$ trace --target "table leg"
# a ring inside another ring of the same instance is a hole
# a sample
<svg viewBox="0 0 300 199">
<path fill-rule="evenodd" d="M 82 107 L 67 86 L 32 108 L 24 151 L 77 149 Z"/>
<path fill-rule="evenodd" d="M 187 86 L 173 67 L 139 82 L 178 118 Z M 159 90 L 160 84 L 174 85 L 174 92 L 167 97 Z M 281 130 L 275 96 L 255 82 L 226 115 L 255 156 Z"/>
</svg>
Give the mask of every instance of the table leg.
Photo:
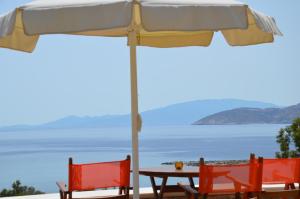
<svg viewBox="0 0 300 199">
<path fill-rule="evenodd" d="M 155 199 L 159 199 L 159 194 L 158 196 L 156 185 L 155 180 L 153 176 L 150 176 L 151 183 L 154 195 Z"/>
<path fill-rule="evenodd" d="M 192 177 L 189 177 L 190 186 L 193 188 L 195 188 L 195 185 Z"/>
<path fill-rule="evenodd" d="M 159 199 L 162 199 L 163 197 L 164 189 L 166 185 L 168 177 L 163 177 L 162 183 L 160 188 Z"/>
</svg>

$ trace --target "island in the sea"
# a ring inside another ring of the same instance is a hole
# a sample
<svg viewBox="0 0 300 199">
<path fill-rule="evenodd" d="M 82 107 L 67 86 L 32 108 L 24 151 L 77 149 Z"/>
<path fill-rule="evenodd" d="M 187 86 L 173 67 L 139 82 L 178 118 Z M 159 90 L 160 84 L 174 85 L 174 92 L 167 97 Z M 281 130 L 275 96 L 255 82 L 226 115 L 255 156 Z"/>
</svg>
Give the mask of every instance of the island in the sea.
<svg viewBox="0 0 300 199">
<path fill-rule="evenodd" d="M 277 107 L 276 105 L 264 102 L 233 99 L 209 99 L 207 100 L 198 100 L 174 104 L 141 112 L 144 127 L 145 126 L 180 125 L 190 125 L 192 122 L 209 115 L 223 111 L 241 107 L 266 108 Z M 69 116 L 59 119 L 41 124 L 37 125 L 24 125 L 4 126 L 0 127 L 0 131 L 17 131 L 32 130 L 55 129 L 63 129 L 86 128 L 116 127 L 125 126 L 130 127 L 131 114 L 124 114 L 122 115 L 114 115 L 92 116 Z"/>
<path fill-rule="evenodd" d="M 193 123 L 195 125 L 229 125 L 252 124 L 290 124 L 295 118 L 300 117 L 300 103 L 295 105 L 282 108 L 238 108 L 230 110 L 223 111 L 205 117 Z"/>
</svg>

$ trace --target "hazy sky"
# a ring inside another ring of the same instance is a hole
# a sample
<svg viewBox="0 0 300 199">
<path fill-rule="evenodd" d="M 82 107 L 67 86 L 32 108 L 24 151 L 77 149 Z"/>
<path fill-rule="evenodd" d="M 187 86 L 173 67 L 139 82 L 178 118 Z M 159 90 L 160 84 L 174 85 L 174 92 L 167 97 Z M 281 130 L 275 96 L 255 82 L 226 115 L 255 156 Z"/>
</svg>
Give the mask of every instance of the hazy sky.
<svg viewBox="0 0 300 199">
<path fill-rule="evenodd" d="M 221 35 L 217 33 L 210 47 L 192 47 L 165 49 L 138 47 L 138 69 L 139 105 L 141 111 L 176 103 L 193 100 L 218 98 L 234 98 L 256 100 L 274 103 L 280 105 L 291 105 L 300 102 L 300 94 L 299 90 L 300 80 L 300 56 L 299 52 L 300 46 L 299 27 L 300 11 L 300 1 L 292 0 L 279 1 L 263 0 L 248 0 L 247 2 L 255 9 L 274 16 L 285 37 L 275 37 L 275 43 L 248 47 L 229 47 Z M 70 115 L 96 115 L 130 113 L 129 49 L 124 38 L 111 38 L 54 35 L 41 37 L 34 53 L 30 54 L 0 48 L 0 126 L 23 123 L 34 124 L 48 121 Z M 0 0 L 0 13 L 6 12 L 17 6 L 30 1 L 26 0 Z"/>
</svg>

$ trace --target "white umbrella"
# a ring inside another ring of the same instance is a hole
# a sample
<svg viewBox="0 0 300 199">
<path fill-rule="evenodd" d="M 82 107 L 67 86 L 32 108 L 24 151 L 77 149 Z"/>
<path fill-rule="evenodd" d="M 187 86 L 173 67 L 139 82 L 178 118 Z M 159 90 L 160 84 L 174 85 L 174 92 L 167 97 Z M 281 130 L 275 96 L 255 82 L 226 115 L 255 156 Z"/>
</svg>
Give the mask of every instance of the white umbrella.
<svg viewBox="0 0 300 199">
<path fill-rule="evenodd" d="M 282 35 L 277 27 L 274 19 L 252 9 L 245 4 L 232 0 L 119 0 L 37 0 L 20 7 L 4 15 L 0 16 L 0 47 L 29 52 L 33 51 L 40 35 L 47 34 L 68 34 L 102 36 L 114 36 L 127 37 L 130 48 L 131 83 L 131 99 L 132 133 L 133 173 L 134 199 L 139 199 L 139 177 L 138 170 L 139 166 L 138 153 L 138 132 L 141 127 L 141 121 L 138 112 L 137 79 L 136 46 L 169 47 L 192 46 L 208 46 L 211 42 L 214 32 L 221 31 L 228 43 L 233 46 L 241 46 L 273 42 L 275 35 Z"/>
</svg>

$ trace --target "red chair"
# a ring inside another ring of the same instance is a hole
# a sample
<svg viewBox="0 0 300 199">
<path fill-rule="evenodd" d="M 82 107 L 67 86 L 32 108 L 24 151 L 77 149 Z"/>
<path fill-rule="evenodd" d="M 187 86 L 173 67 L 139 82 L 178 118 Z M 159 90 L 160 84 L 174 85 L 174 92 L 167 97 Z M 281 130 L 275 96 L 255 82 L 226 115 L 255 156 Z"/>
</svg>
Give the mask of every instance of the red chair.
<svg viewBox="0 0 300 199">
<path fill-rule="evenodd" d="M 198 190 L 194 189 L 188 185 L 184 185 L 180 183 L 178 185 L 185 190 L 187 198 L 193 198 L 195 199 L 199 197 L 206 198 L 211 195 L 215 196 L 220 195 L 235 195 L 235 198 L 241 198 L 241 193 L 246 197 L 253 197 L 254 195 L 259 196 L 261 189 L 262 173 L 263 163 L 263 159 L 259 157 L 259 161 L 255 161 L 255 156 L 252 154 L 249 163 L 245 164 L 221 165 L 205 165 L 203 157 L 200 159 L 199 174 L 199 186 Z"/>
<path fill-rule="evenodd" d="M 289 197 L 296 198 L 300 198 L 300 193 L 298 188 L 297 190 L 294 183 L 300 183 L 300 158 L 283 158 L 281 159 L 264 159 L 263 172 L 262 184 L 267 185 L 283 184 L 285 185 L 283 189 L 264 189 L 262 193 L 264 198 L 272 198 L 277 197 L 282 198 Z"/>
<path fill-rule="evenodd" d="M 73 164 L 72 158 L 69 159 L 69 185 L 67 190 L 65 182 L 57 182 L 56 184 L 58 185 L 61 199 L 73 199 L 72 193 L 75 191 L 89 191 L 98 189 L 102 189 L 118 187 L 119 189 L 119 195 L 113 196 L 103 197 L 106 198 L 118 198 L 129 199 L 130 179 L 130 157 L 129 154 L 125 160 L 109 162 L 105 162 L 85 164 Z"/>
</svg>

